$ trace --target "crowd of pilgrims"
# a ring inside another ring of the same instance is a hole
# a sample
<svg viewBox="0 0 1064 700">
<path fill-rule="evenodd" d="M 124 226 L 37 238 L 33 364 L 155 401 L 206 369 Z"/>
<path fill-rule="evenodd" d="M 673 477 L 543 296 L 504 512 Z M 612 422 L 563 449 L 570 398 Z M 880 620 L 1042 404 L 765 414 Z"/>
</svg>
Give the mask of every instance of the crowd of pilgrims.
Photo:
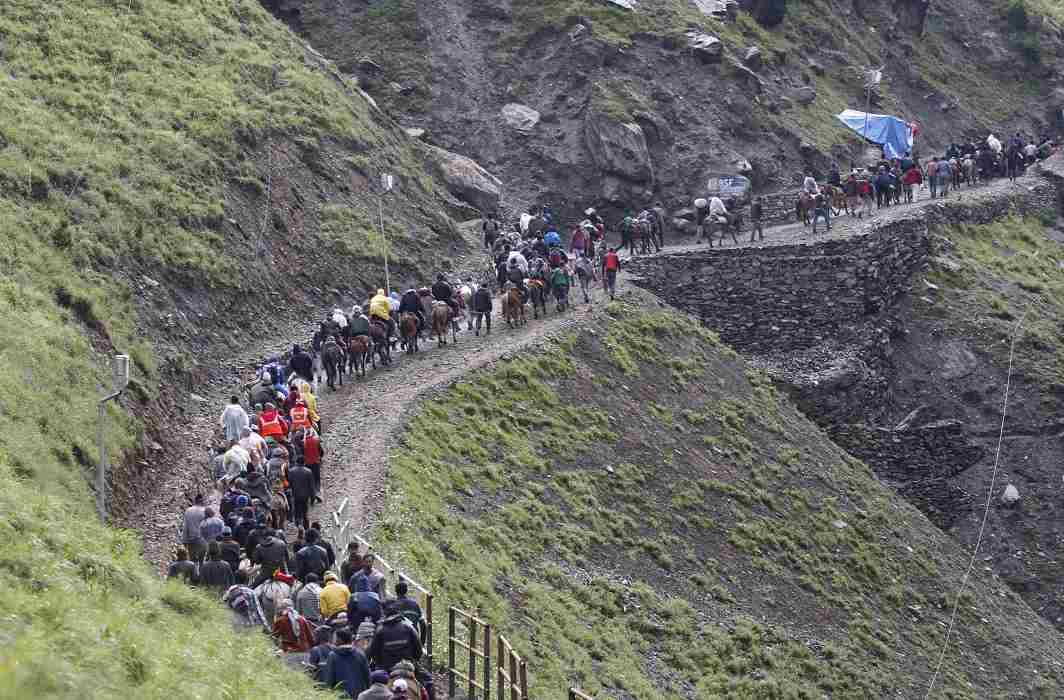
<svg viewBox="0 0 1064 700">
<path fill-rule="evenodd" d="M 167 575 L 210 592 L 229 608 L 236 628 L 268 634 L 288 661 L 301 665 L 319 684 L 361 700 L 427 700 L 432 697 L 432 675 L 420 667 L 427 627 L 422 609 L 404 579 L 396 580 L 389 595 L 387 578 L 375 567 L 375 555 L 352 541 L 339 561 L 319 522 L 309 519 L 312 503 L 321 501 L 321 463 L 325 453 L 308 354 L 296 347 L 286 364 L 270 360 L 259 371 L 248 412 L 234 395 L 219 418 L 219 443 L 210 464 L 221 494 L 216 505 L 210 505 L 198 494 L 180 519 L 180 541 Z"/>
</svg>

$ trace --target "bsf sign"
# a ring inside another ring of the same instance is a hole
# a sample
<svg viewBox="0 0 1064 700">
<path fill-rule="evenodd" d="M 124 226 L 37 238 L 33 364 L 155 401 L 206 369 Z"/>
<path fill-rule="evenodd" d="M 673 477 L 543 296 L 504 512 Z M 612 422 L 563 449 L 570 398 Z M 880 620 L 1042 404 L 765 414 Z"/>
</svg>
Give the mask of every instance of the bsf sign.
<svg viewBox="0 0 1064 700">
<path fill-rule="evenodd" d="M 719 196 L 723 198 L 730 197 L 735 197 L 739 199 L 744 199 L 748 196 L 751 186 L 750 180 L 744 176 L 738 175 L 720 175 L 722 176 L 712 177 L 708 180 L 707 187 L 708 194 Z"/>
</svg>

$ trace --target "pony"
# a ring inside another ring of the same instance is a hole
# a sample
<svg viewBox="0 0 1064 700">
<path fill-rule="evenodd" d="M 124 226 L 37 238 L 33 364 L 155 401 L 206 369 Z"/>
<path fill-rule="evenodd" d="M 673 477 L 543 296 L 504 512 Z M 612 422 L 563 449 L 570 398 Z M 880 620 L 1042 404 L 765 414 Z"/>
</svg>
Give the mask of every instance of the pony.
<svg viewBox="0 0 1064 700">
<path fill-rule="evenodd" d="M 414 313 L 404 312 L 400 317 L 399 327 L 403 345 L 407 354 L 417 353 L 419 349 L 418 344 L 419 329 L 418 319 Z"/>
<path fill-rule="evenodd" d="M 342 349 L 333 336 L 331 337 L 323 344 L 321 352 L 323 363 L 326 369 L 327 381 L 327 386 L 334 391 L 336 390 L 336 380 L 339 379 L 339 383 L 342 388 L 343 384 L 342 378 L 344 361 Z"/>
<path fill-rule="evenodd" d="M 802 221 L 804 226 L 808 227 L 811 222 L 811 214 L 815 207 L 814 197 L 803 189 L 798 195 L 795 203 L 797 220 Z"/>
<path fill-rule="evenodd" d="M 426 319 L 426 325 L 429 331 L 429 340 L 433 339 L 431 322 L 433 302 L 430 289 L 426 287 L 421 287 L 417 291 L 422 310 L 423 318 Z"/>
<path fill-rule="evenodd" d="M 847 210 L 847 205 L 845 193 L 843 188 L 832 185 L 826 185 L 824 189 L 825 194 L 828 198 L 832 211 L 832 215 L 838 217 L 843 211 Z"/>
<path fill-rule="evenodd" d="M 507 322 L 508 326 L 512 327 L 516 324 L 521 326 L 527 322 L 525 315 L 524 305 L 521 299 L 520 291 L 517 287 L 511 286 L 507 291 L 504 297 L 502 307 L 503 315 Z"/>
<path fill-rule="evenodd" d="M 436 302 L 433 307 L 431 319 L 434 333 L 438 343 L 438 347 L 444 347 L 447 343 L 446 337 L 449 325 L 451 326 L 452 336 L 452 342 L 457 343 L 457 321 L 453 319 L 452 310 L 445 302 Z"/>
<path fill-rule="evenodd" d="M 386 325 L 376 320 L 371 320 L 370 325 L 370 336 L 373 346 L 371 354 L 371 363 L 373 368 L 376 369 L 376 358 L 379 357 L 383 366 L 387 366 L 391 364 L 391 353 L 387 327 Z"/>
<path fill-rule="evenodd" d="M 633 235 L 639 234 L 640 248 L 641 254 L 648 254 L 652 252 L 660 252 L 661 248 L 654 233 L 654 217 L 649 211 L 644 210 L 635 221 Z"/>
<path fill-rule="evenodd" d="M 455 297 L 458 304 L 459 308 L 467 320 L 467 331 L 473 330 L 473 314 L 470 312 L 472 297 L 476 290 L 477 285 L 471 281 L 460 286 Z"/>
<path fill-rule="evenodd" d="M 547 314 L 547 307 L 546 303 L 547 295 L 547 286 L 545 282 L 539 279 L 530 279 L 527 285 L 529 292 L 529 296 L 531 300 L 535 319 L 539 319 L 539 309 L 541 309 L 545 318 Z"/>
<path fill-rule="evenodd" d="M 371 337 L 363 335 L 357 335 L 352 337 L 349 343 L 349 351 L 348 356 L 349 368 L 349 372 L 356 376 L 360 376 L 364 378 L 366 374 L 366 362 L 367 358 L 371 353 Z"/>
</svg>

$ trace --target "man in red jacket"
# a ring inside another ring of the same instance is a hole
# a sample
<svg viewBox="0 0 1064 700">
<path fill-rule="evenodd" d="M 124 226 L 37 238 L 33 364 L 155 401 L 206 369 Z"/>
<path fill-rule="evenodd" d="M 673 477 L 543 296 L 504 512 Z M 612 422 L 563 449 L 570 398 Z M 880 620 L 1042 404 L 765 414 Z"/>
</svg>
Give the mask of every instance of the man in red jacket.
<svg viewBox="0 0 1064 700">
<path fill-rule="evenodd" d="M 323 501 L 320 497 L 321 485 L 321 464 L 324 453 L 320 437 L 312 426 L 304 429 L 303 434 L 303 458 L 305 466 L 310 469 L 314 477 L 315 489 L 315 493 L 314 500 L 319 503 Z"/>
<path fill-rule="evenodd" d="M 603 259 L 603 280 L 604 288 L 610 295 L 610 299 L 614 298 L 617 273 L 618 273 L 620 265 L 619 257 L 615 248 L 611 247 Z"/>
<path fill-rule="evenodd" d="M 260 436 L 265 439 L 273 438 L 274 440 L 283 441 L 288 433 L 288 424 L 278 411 L 276 407 L 273 403 L 267 403 L 265 408 L 260 417 Z"/>
</svg>

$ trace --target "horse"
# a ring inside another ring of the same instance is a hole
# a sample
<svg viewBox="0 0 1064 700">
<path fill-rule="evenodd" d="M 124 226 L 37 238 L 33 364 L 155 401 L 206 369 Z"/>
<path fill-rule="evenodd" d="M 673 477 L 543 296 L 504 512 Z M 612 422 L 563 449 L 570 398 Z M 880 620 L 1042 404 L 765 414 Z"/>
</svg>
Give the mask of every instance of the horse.
<svg viewBox="0 0 1064 700">
<path fill-rule="evenodd" d="M 418 343 L 419 327 L 417 315 L 405 311 L 400 317 L 399 328 L 404 347 L 407 354 L 418 353 Z"/>
<path fill-rule="evenodd" d="M 350 373 L 364 378 L 366 374 L 366 361 L 371 352 L 371 337 L 363 335 L 357 335 L 352 337 L 348 344 L 349 351 L 348 355 L 349 369 Z"/>
<path fill-rule="evenodd" d="M 432 310 L 433 300 L 430 289 L 426 287 L 422 287 L 417 290 L 417 292 L 421 306 L 423 316 L 426 320 L 426 325 L 429 330 L 429 340 L 433 340 L 432 327 L 430 321 L 432 314 Z"/>
<path fill-rule="evenodd" d="M 326 371 L 328 387 L 335 391 L 337 377 L 339 381 L 341 387 L 343 386 L 342 377 L 343 370 L 342 366 L 344 361 L 342 349 L 335 339 L 330 337 L 323 345 L 321 350 L 322 358 Z"/>
<path fill-rule="evenodd" d="M 511 286 L 507 291 L 504 297 L 502 307 L 503 315 L 507 322 L 508 326 L 513 327 L 515 324 L 522 325 L 527 322 L 525 315 L 524 305 L 521 299 L 520 289 Z"/>
<path fill-rule="evenodd" d="M 461 312 L 467 319 L 467 331 L 473 330 L 473 315 L 470 311 L 472 298 L 473 294 L 476 290 L 476 285 L 472 283 L 461 285 L 458 289 L 455 298 Z"/>
<path fill-rule="evenodd" d="M 532 279 L 528 281 L 529 296 L 532 304 L 535 319 L 538 319 L 539 315 L 538 310 L 542 309 L 545 318 L 547 313 L 546 307 L 547 291 L 546 283 L 542 280 L 538 279 Z"/>
<path fill-rule="evenodd" d="M 386 325 L 376 320 L 371 320 L 370 325 L 370 337 L 373 344 L 373 348 L 370 356 L 372 367 L 376 369 L 376 358 L 379 357 L 383 366 L 387 366 L 391 364 L 390 345 L 388 335 L 388 330 Z"/>
<path fill-rule="evenodd" d="M 966 157 L 962 163 L 963 174 L 965 182 L 969 187 L 975 185 L 977 181 L 977 164 L 975 159 L 971 157 Z"/>
<path fill-rule="evenodd" d="M 438 347 L 442 347 L 447 344 L 446 337 L 449 325 L 451 326 L 452 336 L 452 342 L 457 343 L 457 323 L 452 314 L 452 310 L 450 306 L 444 302 L 436 302 L 433 307 L 431 319 L 434 333 L 438 343 Z"/>
<path fill-rule="evenodd" d="M 640 242 L 640 248 L 641 254 L 648 254 L 652 252 L 660 252 L 661 248 L 654 233 L 654 226 L 652 217 L 647 211 L 643 211 L 635 221 L 633 235 L 638 234 Z"/>
<path fill-rule="evenodd" d="M 832 185 L 826 185 L 824 189 L 826 195 L 832 208 L 832 215 L 837 217 L 847 208 L 846 197 L 843 188 Z"/>
<path fill-rule="evenodd" d="M 796 199 L 796 214 L 797 220 L 802 221 L 804 226 L 808 227 L 811 223 L 810 216 L 815 207 L 814 197 L 803 189 L 798 195 Z"/>
<path fill-rule="evenodd" d="M 520 218 L 520 222 L 521 234 L 523 238 L 529 238 L 541 233 L 546 230 L 546 222 L 542 215 L 537 216 L 533 216 L 527 213 L 523 213 Z"/>
</svg>

